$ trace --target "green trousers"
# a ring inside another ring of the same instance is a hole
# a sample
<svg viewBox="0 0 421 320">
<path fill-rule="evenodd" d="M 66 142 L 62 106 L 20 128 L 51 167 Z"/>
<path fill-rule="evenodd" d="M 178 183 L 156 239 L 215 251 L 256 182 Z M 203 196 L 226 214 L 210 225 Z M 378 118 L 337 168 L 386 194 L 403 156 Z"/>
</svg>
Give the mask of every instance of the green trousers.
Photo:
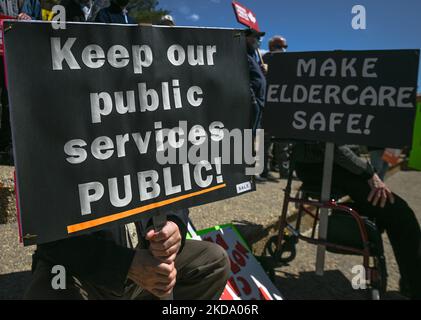
<svg viewBox="0 0 421 320">
<path fill-rule="evenodd" d="M 226 252 L 218 245 L 204 241 L 187 240 L 182 251 L 177 257 L 175 261 L 177 272 L 177 281 L 173 293 L 175 300 L 190 300 L 197 299 L 201 300 L 210 299 L 218 299 L 223 291 L 230 274 L 230 263 Z M 124 294 L 118 296 L 106 290 L 95 287 L 95 285 L 89 282 L 79 278 L 75 275 L 67 275 L 66 284 L 66 289 L 53 289 L 52 284 L 52 280 L 55 274 L 52 274 L 52 265 L 39 260 L 33 273 L 33 277 L 31 282 L 25 293 L 24 299 L 37 299 L 78 300 L 83 299 L 87 300 L 110 299 L 135 299 L 137 300 L 158 299 L 145 290 L 142 290 L 132 282 L 128 281 Z"/>
</svg>

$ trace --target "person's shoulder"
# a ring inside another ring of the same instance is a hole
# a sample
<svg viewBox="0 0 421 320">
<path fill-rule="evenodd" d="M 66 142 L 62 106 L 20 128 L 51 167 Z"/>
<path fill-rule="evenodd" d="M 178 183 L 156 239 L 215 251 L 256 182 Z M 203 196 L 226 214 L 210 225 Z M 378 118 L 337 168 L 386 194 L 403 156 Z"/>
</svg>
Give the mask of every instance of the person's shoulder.
<svg viewBox="0 0 421 320">
<path fill-rule="evenodd" d="M 107 23 L 109 22 L 107 16 L 108 18 L 108 7 L 106 7 L 99 10 L 95 17 L 95 21 L 98 22 Z"/>
</svg>

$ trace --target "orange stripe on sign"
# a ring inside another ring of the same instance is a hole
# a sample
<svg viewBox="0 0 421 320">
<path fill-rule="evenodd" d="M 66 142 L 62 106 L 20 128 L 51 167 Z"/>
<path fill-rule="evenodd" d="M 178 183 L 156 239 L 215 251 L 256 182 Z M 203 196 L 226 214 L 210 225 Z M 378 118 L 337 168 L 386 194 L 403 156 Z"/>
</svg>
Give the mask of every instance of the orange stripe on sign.
<svg viewBox="0 0 421 320">
<path fill-rule="evenodd" d="M 212 187 L 195 192 L 183 195 L 173 198 L 154 203 L 122 212 L 113 214 L 107 216 L 84 222 L 67 226 L 67 230 L 68 234 L 73 233 L 91 228 L 128 217 L 134 215 L 147 211 L 189 198 L 201 195 L 219 189 L 226 187 L 226 184 L 221 184 Z"/>
</svg>

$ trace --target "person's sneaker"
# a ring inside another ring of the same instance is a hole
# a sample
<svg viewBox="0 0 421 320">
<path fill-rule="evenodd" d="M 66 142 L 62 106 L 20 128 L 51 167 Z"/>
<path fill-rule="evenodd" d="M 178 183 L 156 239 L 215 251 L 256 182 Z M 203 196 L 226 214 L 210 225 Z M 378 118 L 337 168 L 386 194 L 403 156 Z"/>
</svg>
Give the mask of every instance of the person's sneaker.
<svg viewBox="0 0 421 320">
<path fill-rule="evenodd" d="M 263 183 L 267 182 L 267 179 L 262 177 L 263 176 L 257 175 L 253 178 L 255 178 L 255 182 L 258 183 Z"/>
</svg>

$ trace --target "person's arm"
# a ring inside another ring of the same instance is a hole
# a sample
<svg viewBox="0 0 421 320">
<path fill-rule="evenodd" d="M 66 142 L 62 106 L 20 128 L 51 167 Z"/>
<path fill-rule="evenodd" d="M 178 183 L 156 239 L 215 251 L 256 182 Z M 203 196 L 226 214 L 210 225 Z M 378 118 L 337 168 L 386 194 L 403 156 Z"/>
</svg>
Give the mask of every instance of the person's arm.
<svg viewBox="0 0 421 320">
<path fill-rule="evenodd" d="M 63 265 L 71 273 L 91 282 L 97 286 L 101 287 L 113 292 L 123 292 L 128 272 L 134 256 L 135 251 L 118 245 L 111 241 L 102 239 L 94 234 L 80 236 L 38 245 L 36 256 L 53 264 Z"/>
<path fill-rule="evenodd" d="M 261 85 L 261 77 L 259 67 L 257 63 L 251 56 L 247 55 L 248 62 L 249 66 L 249 76 L 250 86 L 252 94 L 252 102 L 255 101 L 258 103 L 257 101 L 258 97 L 257 98 L 258 93 L 258 89 Z"/>
<path fill-rule="evenodd" d="M 363 160 L 359 157 L 347 146 L 335 146 L 334 155 L 334 163 L 339 166 L 367 180 L 373 177 L 375 171 L 369 162 Z M 325 147 L 324 143 L 308 143 L 300 142 L 295 144 L 293 156 L 294 161 L 306 163 L 324 163 L 324 155 Z"/>
<path fill-rule="evenodd" d="M 392 205 L 395 200 L 393 194 L 383 181 L 379 178 L 374 169 L 368 161 L 364 161 L 359 157 L 347 146 L 340 146 L 335 148 L 334 163 L 366 180 L 371 190 L 367 197 L 367 201 L 371 203 L 374 206 L 379 206 L 383 208 L 389 201 Z M 294 157 L 298 162 L 315 163 L 323 163 L 324 159 L 324 148 L 321 143 L 313 144 L 308 144 L 302 143 L 296 145 L 294 151 Z"/>
<path fill-rule="evenodd" d="M 345 146 L 339 146 L 335 148 L 334 160 L 335 164 L 336 164 L 349 171 L 357 175 L 358 175 L 367 180 L 372 178 L 375 173 L 374 169 L 369 161 L 364 161 L 352 151 L 349 147 Z"/>
<path fill-rule="evenodd" d="M 335 163 L 349 171 L 361 177 L 362 179 L 366 180 L 370 187 L 371 191 L 367 197 L 367 201 L 371 203 L 375 206 L 385 207 L 386 203 L 389 202 L 393 204 L 395 200 L 393 194 L 384 182 L 380 179 L 369 161 L 365 161 L 358 157 L 348 146 L 341 146 L 336 148 L 335 149 Z"/>
</svg>

